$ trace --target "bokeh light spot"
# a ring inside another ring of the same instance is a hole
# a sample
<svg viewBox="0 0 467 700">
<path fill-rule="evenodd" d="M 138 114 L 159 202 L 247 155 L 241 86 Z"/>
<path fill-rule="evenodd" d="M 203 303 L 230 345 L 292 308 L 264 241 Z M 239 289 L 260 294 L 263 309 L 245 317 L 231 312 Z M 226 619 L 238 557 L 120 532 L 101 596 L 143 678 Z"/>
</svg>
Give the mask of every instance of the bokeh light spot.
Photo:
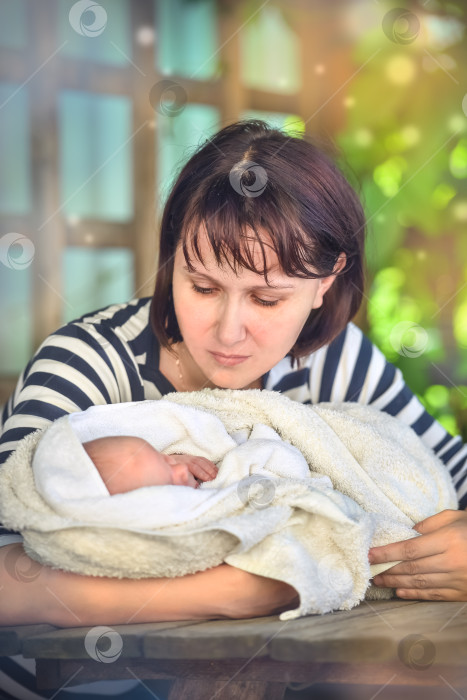
<svg viewBox="0 0 467 700">
<path fill-rule="evenodd" d="M 369 146 L 373 142 L 374 138 L 373 134 L 368 128 L 364 128 L 357 129 L 354 133 L 354 139 L 356 144 L 360 147 L 365 148 Z"/>
<path fill-rule="evenodd" d="M 417 144 L 420 139 L 420 130 L 416 127 L 412 125 L 407 125 L 399 131 L 393 132 L 386 137 L 385 141 L 385 145 L 388 151 L 397 153 L 405 150 Z"/>
<path fill-rule="evenodd" d="M 448 119 L 447 126 L 451 133 L 459 132 L 461 131 L 465 131 L 467 127 L 467 123 L 465 117 L 459 113 L 453 115 Z M 467 99 L 466 101 L 466 110 L 467 108 Z"/>
<path fill-rule="evenodd" d="M 355 106 L 356 102 L 355 98 L 352 96 L 347 96 L 343 101 L 344 106 L 347 108 L 351 108 Z"/>
<path fill-rule="evenodd" d="M 419 128 L 413 125 L 408 125 L 403 128 L 401 132 L 402 136 L 408 147 L 416 145 L 420 140 L 421 136 Z"/>
<path fill-rule="evenodd" d="M 434 207 L 439 210 L 444 209 L 448 205 L 451 200 L 457 193 L 455 189 L 446 183 L 442 183 L 436 187 L 431 197 L 432 202 Z"/>
<path fill-rule="evenodd" d="M 402 178 L 402 175 L 407 166 L 406 160 L 400 156 L 395 156 L 390 158 L 375 168 L 373 175 L 374 180 L 385 196 L 389 197 L 393 196 L 398 192 Z"/>
<path fill-rule="evenodd" d="M 304 135 L 306 126 L 304 120 L 300 116 L 296 115 L 288 115 L 285 119 L 283 124 L 281 128 L 286 133 L 293 136 Z"/>
<path fill-rule="evenodd" d="M 454 218 L 460 221 L 467 221 L 467 200 L 460 200 L 453 205 L 452 210 Z"/>
<path fill-rule="evenodd" d="M 410 58 L 401 54 L 398 54 L 387 61 L 385 72 L 389 81 L 396 85 L 401 85 L 399 86 L 407 85 L 414 80 L 416 73 L 416 63 Z"/>
<path fill-rule="evenodd" d="M 459 304 L 453 314 L 453 333 L 458 344 L 463 348 L 467 348 L 467 299 Z"/>
<path fill-rule="evenodd" d="M 432 385 L 427 388 L 425 392 L 424 397 L 431 407 L 438 409 L 446 407 L 448 403 L 449 399 L 449 391 L 446 386 L 440 385 Z"/>
<path fill-rule="evenodd" d="M 467 139 L 461 139 L 459 142 L 450 154 L 449 165 L 450 170 L 453 176 L 459 179 L 463 179 L 467 177 Z"/>
</svg>

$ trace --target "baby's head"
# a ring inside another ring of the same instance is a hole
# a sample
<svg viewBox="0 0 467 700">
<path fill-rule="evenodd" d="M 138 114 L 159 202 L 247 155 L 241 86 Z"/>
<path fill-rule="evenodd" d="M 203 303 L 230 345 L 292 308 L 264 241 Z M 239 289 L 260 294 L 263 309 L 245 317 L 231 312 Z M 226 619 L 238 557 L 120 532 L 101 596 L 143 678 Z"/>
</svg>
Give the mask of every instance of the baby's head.
<svg viewBox="0 0 467 700">
<path fill-rule="evenodd" d="M 83 443 L 83 447 L 106 483 L 114 479 L 114 486 L 118 485 L 118 492 L 127 491 L 145 486 L 160 485 L 184 485 L 196 488 L 198 484 L 185 464 L 171 464 L 171 457 L 158 451 L 142 438 L 131 436 L 110 436 L 96 439 Z"/>
</svg>

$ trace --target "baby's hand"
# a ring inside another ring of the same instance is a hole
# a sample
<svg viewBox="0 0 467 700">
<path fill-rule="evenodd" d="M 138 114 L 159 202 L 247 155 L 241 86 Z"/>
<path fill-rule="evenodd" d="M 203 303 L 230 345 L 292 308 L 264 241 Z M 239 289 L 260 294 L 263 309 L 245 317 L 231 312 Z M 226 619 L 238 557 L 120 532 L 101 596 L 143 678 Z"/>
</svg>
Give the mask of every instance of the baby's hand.
<svg viewBox="0 0 467 700">
<path fill-rule="evenodd" d="M 202 481 L 209 481 L 214 479 L 217 475 L 218 469 L 212 461 L 202 457 L 185 454 L 174 454 L 172 455 L 167 455 L 167 461 L 172 466 L 179 464 L 185 464 L 192 475 Z"/>
</svg>

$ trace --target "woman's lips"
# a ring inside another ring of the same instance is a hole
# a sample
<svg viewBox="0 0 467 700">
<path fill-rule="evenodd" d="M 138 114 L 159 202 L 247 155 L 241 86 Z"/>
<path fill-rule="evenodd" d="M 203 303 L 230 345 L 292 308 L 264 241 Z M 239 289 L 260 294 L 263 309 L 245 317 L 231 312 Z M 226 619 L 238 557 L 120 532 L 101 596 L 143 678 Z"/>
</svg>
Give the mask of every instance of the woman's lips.
<svg viewBox="0 0 467 700">
<path fill-rule="evenodd" d="M 210 353 L 218 363 L 227 366 L 233 366 L 240 363 L 244 362 L 250 356 L 236 356 L 234 355 L 228 356 L 209 351 Z"/>
</svg>

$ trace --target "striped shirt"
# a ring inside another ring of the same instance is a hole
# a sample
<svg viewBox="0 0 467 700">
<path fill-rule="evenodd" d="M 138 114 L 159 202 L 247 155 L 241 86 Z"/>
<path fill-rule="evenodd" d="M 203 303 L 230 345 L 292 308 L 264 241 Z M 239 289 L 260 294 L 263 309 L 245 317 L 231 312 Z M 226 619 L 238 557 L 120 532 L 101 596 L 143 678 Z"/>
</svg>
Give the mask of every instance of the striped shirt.
<svg viewBox="0 0 467 700">
<path fill-rule="evenodd" d="M 13 395 L 4 407 L 0 443 L 0 465 L 4 463 L 22 438 L 38 428 L 43 428 L 62 415 L 85 409 L 92 405 L 160 398 L 175 389 L 159 370 L 159 344 L 149 324 L 149 298 L 108 307 L 67 324 L 46 339 L 21 375 Z M 463 445 L 460 437 L 453 437 L 425 411 L 422 405 L 405 384 L 401 372 L 388 362 L 382 354 L 353 323 L 349 323 L 335 340 L 301 360 L 299 369 L 292 369 L 290 358 L 284 358 L 263 377 L 263 389 L 278 391 L 292 399 L 305 404 L 333 401 L 352 401 L 371 405 L 409 424 L 427 445 L 437 454 L 451 474 L 462 509 L 467 506 L 467 446 Z M 33 700 L 50 696 L 35 690 L 33 660 L 18 656 L 0 658 L 0 686 L 6 698 L 23 698 Z M 60 691 L 60 697 L 70 696 L 70 700 L 100 698 L 110 694 L 123 700 L 135 700 L 148 692 L 135 681 L 103 681 Z M 21 536 L 0 527 L 0 545 L 21 540 Z"/>
<path fill-rule="evenodd" d="M 4 463 L 21 439 L 34 430 L 45 427 L 64 414 L 84 410 L 93 405 L 160 398 L 176 389 L 159 370 L 159 345 L 149 323 L 150 297 L 104 308 L 63 326 L 44 341 L 21 375 L 15 390 L 3 410 L 0 443 L 0 465 Z M 438 456 L 449 470 L 462 508 L 467 507 L 467 448 L 459 436 L 453 437 L 430 415 L 406 385 L 401 374 L 352 322 L 333 341 L 302 359 L 298 369 L 292 369 L 290 357 L 286 357 L 263 376 L 263 388 L 280 392 L 293 400 L 306 404 L 335 401 L 352 401 L 371 405 L 407 423 Z"/>
</svg>

